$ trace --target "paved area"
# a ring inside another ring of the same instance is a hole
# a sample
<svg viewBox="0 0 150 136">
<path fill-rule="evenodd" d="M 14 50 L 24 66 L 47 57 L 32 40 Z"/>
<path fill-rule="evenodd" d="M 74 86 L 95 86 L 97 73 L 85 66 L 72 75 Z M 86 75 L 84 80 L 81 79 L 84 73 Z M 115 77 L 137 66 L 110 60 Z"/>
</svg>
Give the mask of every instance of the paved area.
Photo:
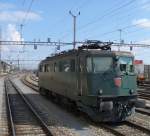
<svg viewBox="0 0 150 136">
<path fill-rule="evenodd" d="M 7 122 L 6 107 L 5 95 L 4 86 L 4 77 L 0 77 L 0 136 L 7 136 L 8 134 L 8 127 Z"/>
</svg>

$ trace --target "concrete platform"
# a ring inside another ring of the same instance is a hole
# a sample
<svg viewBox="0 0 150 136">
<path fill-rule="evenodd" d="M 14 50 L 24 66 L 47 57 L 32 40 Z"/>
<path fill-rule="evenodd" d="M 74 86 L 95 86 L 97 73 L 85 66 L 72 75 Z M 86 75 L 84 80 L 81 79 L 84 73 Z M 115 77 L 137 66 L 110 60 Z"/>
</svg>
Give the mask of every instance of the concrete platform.
<svg viewBox="0 0 150 136">
<path fill-rule="evenodd" d="M 0 77 L 0 136 L 8 136 L 8 124 L 6 123 L 8 123 L 7 119 L 6 110 L 6 102 L 5 98 L 4 83 L 4 77 Z"/>
</svg>

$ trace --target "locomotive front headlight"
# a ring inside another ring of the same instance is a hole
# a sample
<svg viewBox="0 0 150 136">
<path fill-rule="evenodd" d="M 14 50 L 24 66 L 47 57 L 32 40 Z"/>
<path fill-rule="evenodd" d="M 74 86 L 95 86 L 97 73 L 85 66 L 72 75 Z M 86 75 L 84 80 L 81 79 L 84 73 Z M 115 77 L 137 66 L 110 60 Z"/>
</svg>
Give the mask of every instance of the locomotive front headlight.
<svg viewBox="0 0 150 136">
<path fill-rule="evenodd" d="M 98 93 L 100 96 L 103 92 L 103 90 L 101 89 L 99 89 Z"/>
<path fill-rule="evenodd" d="M 131 88 L 129 91 L 130 94 L 133 94 L 134 92 L 133 88 L 132 90 Z"/>
</svg>

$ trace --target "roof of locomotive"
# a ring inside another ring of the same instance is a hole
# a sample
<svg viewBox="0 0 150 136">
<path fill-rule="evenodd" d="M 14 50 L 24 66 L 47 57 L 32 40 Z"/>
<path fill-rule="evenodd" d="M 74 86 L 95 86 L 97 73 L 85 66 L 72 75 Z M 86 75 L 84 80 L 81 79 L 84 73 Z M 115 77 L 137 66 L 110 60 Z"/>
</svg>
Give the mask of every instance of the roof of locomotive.
<svg viewBox="0 0 150 136">
<path fill-rule="evenodd" d="M 97 55 L 95 56 L 99 55 L 118 56 L 128 56 L 133 57 L 133 54 L 131 52 L 121 51 L 110 51 L 106 50 L 92 49 L 86 49 L 82 50 L 73 50 L 62 52 L 58 54 L 53 55 L 55 56 L 48 57 L 41 62 L 41 63 L 47 61 L 51 60 L 55 60 L 57 58 L 67 57 L 71 56 L 84 55 L 88 55 L 86 56 L 90 55 L 88 56 L 94 55 L 92 56 Z"/>
</svg>

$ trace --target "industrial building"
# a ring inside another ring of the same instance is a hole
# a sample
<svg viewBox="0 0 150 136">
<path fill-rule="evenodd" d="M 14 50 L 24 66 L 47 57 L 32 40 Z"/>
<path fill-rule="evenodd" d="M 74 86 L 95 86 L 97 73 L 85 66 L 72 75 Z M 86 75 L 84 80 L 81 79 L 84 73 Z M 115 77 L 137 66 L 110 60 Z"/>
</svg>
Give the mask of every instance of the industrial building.
<svg viewBox="0 0 150 136">
<path fill-rule="evenodd" d="M 0 74 L 9 73 L 11 70 L 11 65 L 3 61 L 0 61 Z"/>
</svg>

